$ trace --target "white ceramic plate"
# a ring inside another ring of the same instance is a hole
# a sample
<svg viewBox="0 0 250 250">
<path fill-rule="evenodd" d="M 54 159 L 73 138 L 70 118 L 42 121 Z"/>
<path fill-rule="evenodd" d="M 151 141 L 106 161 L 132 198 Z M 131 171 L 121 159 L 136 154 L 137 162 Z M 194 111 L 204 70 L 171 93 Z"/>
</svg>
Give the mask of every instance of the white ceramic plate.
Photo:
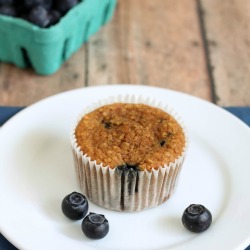
<svg viewBox="0 0 250 250">
<path fill-rule="evenodd" d="M 250 129 L 238 119 L 215 105 L 188 95 L 164 89 L 142 86 L 120 85 L 87 88 L 66 92 L 43 100 L 23 110 L 7 122 L 0 130 L 0 231 L 11 242 L 19 248 L 28 250 L 61 249 L 97 249 L 122 250 L 126 249 L 137 250 L 168 249 L 176 250 L 187 249 L 244 249 L 250 242 Z M 110 223 L 110 232 L 104 239 L 95 241 L 87 239 L 81 231 L 80 222 L 71 222 L 63 216 L 60 208 L 63 197 L 73 191 L 79 191 L 75 178 L 73 163 L 69 141 L 69 131 L 73 121 L 85 106 L 104 98 L 114 95 L 132 93 L 150 97 L 173 107 L 183 119 L 189 131 L 190 139 L 190 145 L 177 190 L 173 197 L 166 203 L 156 208 L 140 212 L 130 213 L 108 211 L 90 203 L 90 211 L 105 214 Z M 182 226 L 181 217 L 185 208 L 192 203 L 199 203 L 205 205 L 211 212 L 213 216 L 213 224 L 208 230 L 200 234 L 195 234 L 188 231 Z"/>
</svg>

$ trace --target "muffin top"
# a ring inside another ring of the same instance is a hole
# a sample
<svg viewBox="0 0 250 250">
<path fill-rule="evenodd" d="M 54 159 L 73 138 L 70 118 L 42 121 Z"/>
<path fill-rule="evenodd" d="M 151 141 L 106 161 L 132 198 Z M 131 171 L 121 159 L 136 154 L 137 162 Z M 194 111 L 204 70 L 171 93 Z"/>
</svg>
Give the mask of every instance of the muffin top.
<svg viewBox="0 0 250 250">
<path fill-rule="evenodd" d="M 76 141 L 82 152 L 90 156 L 91 160 L 96 160 L 97 164 L 102 164 L 114 168 L 124 166 L 131 166 L 141 170 L 148 170 L 157 169 L 164 164 L 168 164 L 175 161 L 182 153 L 185 146 L 185 138 L 183 130 L 176 120 L 170 115 L 160 109 L 143 104 L 116 103 L 103 106 L 85 115 L 80 121 L 75 130 Z"/>
</svg>

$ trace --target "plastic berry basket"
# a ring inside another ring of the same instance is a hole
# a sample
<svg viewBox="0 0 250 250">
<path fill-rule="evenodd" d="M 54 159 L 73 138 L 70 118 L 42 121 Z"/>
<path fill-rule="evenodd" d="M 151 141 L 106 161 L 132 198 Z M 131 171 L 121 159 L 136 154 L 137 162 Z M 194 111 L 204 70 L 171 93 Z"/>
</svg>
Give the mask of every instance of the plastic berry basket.
<svg viewBox="0 0 250 250">
<path fill-rule="evenodd" d="M 48 28 L 41 28 L 19 18 L 15 18 L 7 16 L 0 15 L 0 61 L 12 63 L 21 68 L 32 67 L 37 74 L 42 75 L 49 75 L 54 73 L 59 69 L 63 62 L 67 60 L 70 56 L 80 48 L 84 42 L 85 42 L 105 24 L 111 19 L 116 5 L 116 0 L 83 0 L 76 6 L 69 11 L 65 16 L 61 18 L 60 22 L 55 25 Z"/>
</svg>

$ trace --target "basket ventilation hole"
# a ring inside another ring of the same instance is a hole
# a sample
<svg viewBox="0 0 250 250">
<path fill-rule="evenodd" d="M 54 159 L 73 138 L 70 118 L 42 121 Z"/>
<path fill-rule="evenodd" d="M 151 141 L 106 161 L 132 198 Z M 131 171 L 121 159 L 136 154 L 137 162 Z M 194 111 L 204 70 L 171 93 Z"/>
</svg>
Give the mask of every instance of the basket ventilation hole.
<svg viewBox="0 0 250 250">
<path fill-rule="evenodd" d="M 110 10 L 110 6 L 111 8 L 110 4 L 107 4 L 104 11 L 103 17 L 102 24 L 105 24 L 107 21 Z"/>
<path fill-rule="evenodd" d="M 66 39 L 64 43 L 63 51 L 62 56 L 63 61 L 67 59 L 67 52 L 69 43 L 69 39 Z"/>
<path fill-rule="evenodd" d="M 28 53 L 26 49 L 25 48 L 21 48 L 21 51 L 23 59 L 25 66 L 26 67 L 27 67 L 31 68 L 32 66 Z"/>
<path fill-rule="evenodd" d="M 88 39 L 88 35 L 90 27 L 90 25 L 91 21 L 88 21 L 85 27 L 83 41 L 84 42 Z"/>
</svg>

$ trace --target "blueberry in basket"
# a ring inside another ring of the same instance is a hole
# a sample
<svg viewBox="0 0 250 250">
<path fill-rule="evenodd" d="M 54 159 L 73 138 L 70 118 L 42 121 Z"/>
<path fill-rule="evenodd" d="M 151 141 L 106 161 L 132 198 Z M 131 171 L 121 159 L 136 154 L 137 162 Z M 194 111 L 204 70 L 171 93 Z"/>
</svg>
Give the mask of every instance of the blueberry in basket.
<svg viewBox="0 0 250 250">
<path fill-rule="evenodd" d="M 17 17 L 28 21 L 33 24 L 42 28 L 47 28 L 59 22 L 60 19 L 71 9 L 78 4 L 82 0 L 22 0 L 18 1 L 10 0 L 0 0 L 0 15 L 5 15 L 13 17 Z"/>
<path fill-rule="evenodd" d="M 9 5 L 2 5 L 4 6 L 0 6 L 0 14 L 14 17 L 17 15 L 17 12 L 15 8 L 13 7 L 15 6 Z"/>
<path fill-rule="evenodd" d="M 106 219 L 104 215 L 100 214 L 92 213 L 90 213 L 83 219 L 82 224 L 82 230 L 83 232 L 88 238 L 93 239 L 101 239 L 105 237 L 108 234 L 109 230 L 109 223 L 107 219 Z"/>
<path fill-rule="evenodd" d="M 77 5 L 79 1 L 77 0 L 54 0 L 55 9 L 62 13 L 63 14 L 64 14 L 76 5 Z"/>
<path fill-rule="evenodd" d="M 50 24 L 51 25 L 53 25 L 57 23 L 58 21 L 59 23 L 59 21 L 62 16 L 62 15 L 59 11 L 55 10 L 51 10 L 49 14 Z"/>
<path fill-rule="evenodd" d="M 88 206 L 88 201 L 85 196 L 80 193 L 76 192 L 72 192 L 72 193 L 67 195 L 63 200 L 61 206 L 63 214 L 67 217 L 72 220 L 79 220 L 85 217 L 86 213 L 87 215 L 89 204 Z"/>
<path fill-rule="evenodd" d="M 9 5 L 14 3 L 14 0 L 0 0 L 0 5 Z"/>
<path fill-rule="evenodd" d="M 191 204 L 190 206 L 186 208 L 182 216 L 182 222 L 185 228 L 192 232 L 199 233 L 204 231 L 208 229 L 210 226 L 212 222 L 212 217 L 211 213 L 207 208 L 202 205 L 198 204 Z"/>
<path fill-rule="evenodd" d="M 23 0 L 24 2 L 24 7 L 25 5 L 26 9 L 30 9 L 37 6 L 41 6 L 49 10 L 50 9 L 51 9 L 53 4 L 53 0 Z"/>
<path fill-rule="evenodd" d="M 50 17 L 48 12 L 46 8 L 40 5 L 33 7 L 29 13 L 28 18 L 29 21 L 38 26 L 43 27 L 47 27 L 49 25 L 50 21 Z"/>
</svg>

